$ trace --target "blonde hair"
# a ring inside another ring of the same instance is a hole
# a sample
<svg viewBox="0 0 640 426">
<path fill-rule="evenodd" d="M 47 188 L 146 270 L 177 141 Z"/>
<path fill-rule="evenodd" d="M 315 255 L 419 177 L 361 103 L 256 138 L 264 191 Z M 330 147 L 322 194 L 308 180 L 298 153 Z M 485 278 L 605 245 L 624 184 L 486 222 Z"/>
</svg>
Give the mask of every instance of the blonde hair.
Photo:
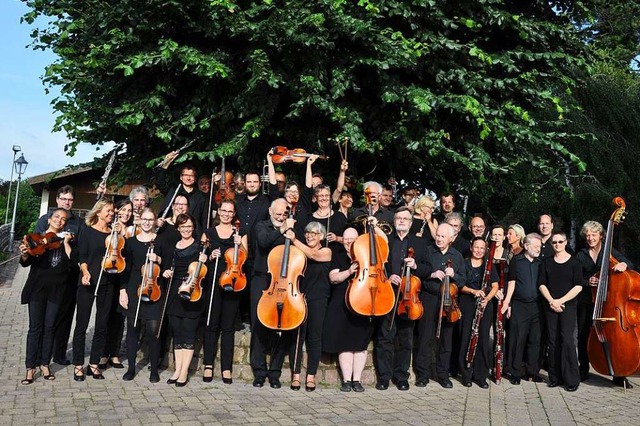
<svg viewBox="0 0 640 426">
<path fill-rule="evenodd" d="M 98 222 L 98 218 L 97 214 L 106 206 L 109 205 L 114 206 L 113 201 L 106 199 L 101 199 L 95 203 L 91 210 L 86 214 L 85 219 L 85 224 L 90 227 Z"/>
<path fill-rule="evenodd" d="M 435 206 L 435 201 L 427 195 L 422 195 L 416 202 L 414 206 L 414 211 L 417 213 L 422 213 L 422 209 L 425 207 L 429 207 L 434 208 Z"/>
</svg>

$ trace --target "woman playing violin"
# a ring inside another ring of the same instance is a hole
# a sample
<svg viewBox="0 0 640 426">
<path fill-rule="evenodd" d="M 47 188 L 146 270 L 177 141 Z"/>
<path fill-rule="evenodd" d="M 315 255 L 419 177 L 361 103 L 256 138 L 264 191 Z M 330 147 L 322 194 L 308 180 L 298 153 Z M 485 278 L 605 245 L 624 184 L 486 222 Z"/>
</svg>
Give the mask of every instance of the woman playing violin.
<svg viewBox="0 0 640 426">
<path fill-rule="evenodd" d="M 323 245 L 326 233 L 325 227 L 318 222 L 309 222 L 304 230 L 306 244 L 296 238 L 294 232 L 290 229 L 285 232 L 285 237 L 289 238 L 297 248 L 301 250 L 307 258 L 307 268 L 301 281 L 300 291 L 305 295 L 307 306 L 307 318 L 298 333 L 291 332 L 293 339 L 289 358 L 292 370 L 291 390 L 300 390 L 300 372 L 302 357 L 302 343 L 305 342 L 307 353 L 307 362 L 305 386 L 306 391 L 314 391 L 316 387 L 315 377 L 320 360 L 323 325 L 328 299 L 330 294 L 329 269 L 332 255 L 331 250 Z"/>
<path fill-rule="evenodd" d="M 119 369 L 124 368 L 119 357 L 124 328 L 124 317 L 118 310 L 118 295 L 116 291 L 112 301 L 109 324 L 107 330 L 107 338 L 105 348 L 99 364 L 99 369 L 107 369 L 107 364 Z M 128 239 L 132 234 L 133 212 L 133 203 L 128 199 L 123 199 L 116 203 L 115 208 L 118 228 L 117 231 L 121 237 Z M 120 282 L 121 276 L 117 275 L 120 287 L 125 282 Z"/>
<path fill-rule="evenodd" d="M 236 316 L 243 296 L 243 292 L 229 291 L 223 290 L 218 283 L 221 275 L 228 267 L 224 254 L 229 249 L 233 250 L 236 244 L 246 251 L 248 245 L 247 236 L 236 232 L 234 225 L 236 214 L 236 206 L 234 201 L 223 201 L 220 206 L 215 220 L 217 224 L 213 227 L 205 231 L 202 240 L 208 240 L 213 250 L 210 256 L 211 260 L 219 259 L 216 277 L 208 278 L 208 282 L 213 282 L 213 305 L 211 309 L 211 318 L 205 318 L 205 324 L 209 319 L 210 323 L 205 329 L 204 338 L 203 382 L 211 382 L 213 375 L 213 367 L 219 339 L 221 336 L 220 365 L 223 383 L 232 384 L 232 369 L 235 331 L 234 326 Z M 206 304 L 210 299 L 210 294 L 205 293 Z M 212 274 L 214 268 L 210 268 Z M 211 291 L 210 287 L 207 291 Z"/>
<path fill-rule="evenodd" d="M 174 384 L 179 387 L 186 386 L 188 379 L 188 371 L 194 352 L 197 327 L 205 307 L 203 296 L 197 301 L 193 302 L 180 297 L 178 291 L 182 282 L 189 277 L 188 269 L 192 262 L 207 262 L 207 254 L 201 253 L 198 241 L 195 237 L 195 219 L 187 214 L 181 214 L 176 217 L 175 225 L 180 235 L 180 239 L 175 245 L 172 255 L 166 254 L 167 262 L 172 262 L 172 268 L 163 271 L 163 277 L 169 280 L 167 295 L 168 299 L 166 313 L 170 329 L 172 330 L 174 351 L 175 371 L 167 383 Z"/>
<path fill-rule="evenodd" d="M 78 239 L 78 255 L 81 273 L 80 282 L 77 291 L 77 301 L 76 324 L 73 337 L 73 350 L 74 380 L 82 381 L 86 378 L 83 369 L 85 353 L 85 341 L 94 300 L 96 298 L 96 308 L 95 325 L 87 374 L 92 375 L 94 379 L 104 379 L 98 365 L 106 344 L 106 339 L 112 300 L 116 290 L 117 278 L 116 274 L 103 273 L 99 284 L 97 298 L 94 295 L 102 267 L 102 262 L 105 251 L 105 241 L 111 234 L 111 225 L 115 216 L 113 201 L 103 199 L 98 201 L 85 217 L 86 227 L 82 229 Z"/>
<path fill-rule="evenodd" d="M 21 295 L 21 304 L 28 304 L 29 316 L 29 328 L 27 336 L 26 357 L 25 363 L 27 371 L 25 379 L 20 382 L 24 385 L 32 384 L 35 378 L 36 364 L 40 366 L 41 374 L 45 380 L 54 380 L 55 376 L 51 372 L 49 366 L 52 354 L 54 334 L 54 326 L 57 313 L 64 294 L 64 286 L 70 266 L 71 247 L 68 243 L 72 237 L 68 232 L 64 237 L 63 244 L 57 248 L 46 251 L 43 255 L 36 257 L 30 255 L 25 244 L 20 245 L 20 264 L 24 267 L 31 266 L 29 274 Z M 57 208 L 48 219 L 48 228 L 46 232 L 60 233 L 64 228 L 67 222 L 67 211 L 61 208 Z"/>
<path fill-rule="evenodd" d="M 152 384 L 159 381 L 158 367 L 159 355 L 159 341 L 157 337 L 162 305 L 161 299 L 156 301 L 139 301 L 138 293 L 143 279 L 143 271 L 148 261 L 160 265 L 162 258 L 161 248 L 154 247 L 153 252 L 149 253 L 149 248 L 153 243 L 155 236 L 154 232 L 156 217 L 155 213 L 149 208 L 142 209 L 140 225 L 141 232 L 128 240 L 125 249 L 125 256 L 127 260 L 127 268 L 120 284 L 119 299 L 120 310 L 127 316 L 127 331 L 126 342 L 128 365 L 128 371 L 123 375 L 123 380 L 128 381 L 134 379 L 137 353 L 139 348 L 140 330 L 144 328 L 144 335 L 148 342 L 149 356 L 151 371 L 149 380 Z M 161 285 L 162 281 L 158 279 L 157 285 Z M 165 290 L 161 288 L 161 295 Z"/>
</svg>

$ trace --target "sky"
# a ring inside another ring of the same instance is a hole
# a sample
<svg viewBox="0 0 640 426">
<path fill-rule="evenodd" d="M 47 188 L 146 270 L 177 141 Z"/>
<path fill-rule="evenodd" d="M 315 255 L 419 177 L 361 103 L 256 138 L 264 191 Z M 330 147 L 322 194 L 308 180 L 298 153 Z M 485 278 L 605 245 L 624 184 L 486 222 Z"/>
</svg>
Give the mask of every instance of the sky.
<svg viewBox="0 0 640 426">
<path fill-rule="evenodd" d="M 29 10 L 20 0 L 0 0 L 0 114 L 0 180 L 10 180 L 13 157 L 12 145 L 19 145 L 22 150 L 18 155 L 22 154 L 29 163 L 22 179 L 62 169 L 68 165 L 91 161 L 97 156 L 101 156 L 114 145 L 110 144 L 96 152 L 96 147 L 88 144 L 80 144 L 75 155 L 69 158 L 63 150 L 68 141 L 65 133 L 52 133 L 55 116 L 50 102 L 55 98 L 56 90 L 46 94 L 41 78 L 47 65 L 55 61 L 56 57 L 51 51 L 33 50 L 28 46 L 31 42 L 30 34 L 32 27 L 20 23 L 20 17 Z M 14 173 L 14 179 L 18 176 Z"/>
</svg>

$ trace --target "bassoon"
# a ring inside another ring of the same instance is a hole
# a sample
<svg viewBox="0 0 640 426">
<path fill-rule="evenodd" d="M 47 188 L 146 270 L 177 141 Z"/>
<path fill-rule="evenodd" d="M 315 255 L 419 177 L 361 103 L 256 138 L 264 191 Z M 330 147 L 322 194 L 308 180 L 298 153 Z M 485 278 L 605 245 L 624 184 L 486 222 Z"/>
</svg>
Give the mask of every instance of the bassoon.
<svg viewBox="0 0 640 426">
<path fill-rule="evenodd" d="M 503 321 L 503 312 L 502 314 L 503 298 L 497 302 L 497 309 L 495 328 L 495 344 L 494 357 L 495 361 L 494 372 L 495 383 L 500 384 L 503 367 L 504 356 L 503 352 L 505 333 Z M 507 256 L 507 260 L 500 260 L 499 288 L 504 294 L 505 282 L 505 276 L 508 271 L 508 263 L 511 257 L 512 257 L 510 252 Z"/>
</svg>

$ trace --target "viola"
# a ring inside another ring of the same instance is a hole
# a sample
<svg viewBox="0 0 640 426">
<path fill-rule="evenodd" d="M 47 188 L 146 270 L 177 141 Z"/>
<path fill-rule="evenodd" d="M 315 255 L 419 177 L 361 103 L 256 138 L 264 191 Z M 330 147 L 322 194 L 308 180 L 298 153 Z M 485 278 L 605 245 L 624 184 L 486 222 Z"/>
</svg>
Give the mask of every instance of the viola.
<svg viewBox="0 0 640 426">
<path fill-rule="evenodd" d="M 226 291 L 230 291 L 239 292 L 245 289 L 247 282 L 246 277 L 242 269 L 247 257 L 247 252 L 242 248 L 240 244 L 234 244 L 234 248 L 227 249 L 224 254 L 226 265 L 226 269 L 222 274 L 219 281 L 219 285 Z M 239 236 L 240 221 L 236 219 L 234 229 L 234 235 Z"/>
<path fill-rule="evenodd" d="M 43 255 L 46 251 L 57 249 L 61 247 L 64 241 L 65 236 L 69 234 L 66 232 L 59 233 L 51 232 L 44 233 L 46 234 L 33 233 L 23 236 L 23 243 L 27 248 L 27 252 L 30 256 L 35 257 Z"/>
<path fill-rule="evenodd" d="M 622 221 L 625 213 L 625 201 L 617 196 L 613 201 L 615 209 L 608 223 L 607 232 L 602 248 L 602 263 L 599 275 L 599 285 L 593 289 L 594 301 L 593 325 L 591 329 L 588 341 L 588 353 L 591 364 L 598 373 L 617 377 L 633 375 L 640 372 L 640 331 L 638 327 L 640 320 L 640 275 L 635 271 L 627 269 L 623 272 L 617 272 L 612 269 L 619 262 L 611 256 L 614 227 Z"/>
<path fill-rule="evenodd" d="M 411 268 L 405 265 L 404 268 L 402 280 L 400 286 L 401 297 L 398 303 L 397 314 L 401 317 L 411 320 L 416 320 L 422 317 L 424 310 L 422 303 L 419 298 L 422 282 L 417 276 L 411 274 Z M 414 249 L 410 247 L 407 251 L 409 257 L 414 257 Z"/>
<path fill-rule="evenodd" d="M 185 301 L 196 302 L 200 300 L 202 293 L 202 289 L 201 285 L 202 279 L 207 275 L 207 267 L 202 261 L 198 260 L 198 261 L 191 262 L 188 268 L 188 275 L 179 288 L 178 291 L 179 296 Z M 203 242 L 200 254 L 205 254 L 208 244 L 207 242 Z"/>
<path fill-rule="evenodd" d="M 443 318 L 452 323 L 456 322 L 462 317 L 461 312 L 457 303 L 457 298 L 458 288 L 456 284 L 451 281 L 450 276 L 446 275 L 445 276 L 443 283 L 441 287 L 441 301 L 439 319 L 436 335 L 438 339 L 440 336 L 441 326 Z M 446 263 L 446 268 L 452 268 L 453 266 L 451 259 L 448 259 Z"/>
<path fill-rule="evenodd" d="M 226 159 L 222 158 L 221 177 L 218 188 L 215 194 L 215 200 L 218 205 L 223 201 L 235 200 L 235 192 L 231 186 L 233 179 L 233 173 L 226 171 L 225 166 L 225 160 Z"/>
<path fill-rule="evenodd" d="M 125 260 L 122 254 L 122 250 L 125 244 L 125 238 L 117 231 L 115 226 L 113 226 L 111 233 L 105 240 L 106 252 L 102 265 L 103 271 L 111 274 L 123 272 L 126 266 Z"/>
<path fill-rule="evenodd" d="M 149 256 L 154 253 L 154 243 L 151 241 L 147 252 L 145 266 L 144 264 L 141 270 L 142 276 L 142 281 L 138 291 L 138 296 L 142 302 L 155 302 L 159 300 L 161 296 L 161 289 L 158 283 L 158 278 L 160 274 L 160 267 L 157 263 L 150 260 Z"/>
<path fill-rule="evenodd" d="M 382 316 L 388 314 L 395 306 L 395 293 L 390 282 L 386 276 L 383 265 L 387 261 L 389 249 L 387 242 L 380 236 L 375 234 L 374 226 L 369 222 L 367 226 L 367 233 L 360 235 L 352 245 L 351 249 L 352 259 L 358 263 L 358 272 L 349 284 L 345 297 L 346 304 L 354 313 L 365 316 Z M 371 216 L 371 191 L 368 187 L 365 193 Z"/>
<path fill-rule="evenodd" d="M 271 151 L 272 155 L 271 157 L 274 164 L 281 164 L 286 162 L 303 163 L 310 157 L 317 154 L 311 154 L 307 153 L 304 149 L 298 148 L 293 149 L 289 149 L 283 146 L 274 146 Z M 329 157 L 324 155 L 318 155 L 318 158 L 325 160 L 329 159 Z"/>
<path fill-rule="evenodd" d="M 298 248 L 291 245 L 291 240 L 287 238 L 284 244 L 273 247 L 268 256 L 268 271 L 271 276 L 271 283 L 267 290 L 264 290 L 257 306 L 257 317 L 265 327 L 276 330 L 291 330 L 297 328 L 305 321 L 307 314 L 306 300 L 299 289 L 299 281 L 305 271 L 307 262 L 306 255 Z M 295 202 L 290 211 L 290 219 L 295 215 Z"/>
</svg>

